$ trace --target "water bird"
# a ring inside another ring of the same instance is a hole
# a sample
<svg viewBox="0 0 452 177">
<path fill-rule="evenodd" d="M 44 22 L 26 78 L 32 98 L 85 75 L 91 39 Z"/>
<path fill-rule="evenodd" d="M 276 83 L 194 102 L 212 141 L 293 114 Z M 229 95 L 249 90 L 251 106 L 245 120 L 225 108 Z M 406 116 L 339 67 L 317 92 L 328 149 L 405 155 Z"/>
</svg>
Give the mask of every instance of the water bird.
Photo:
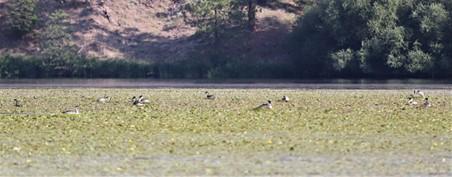
<svg viewBox="0 0 452 177">
<path fill-rule="evenodd" d="M 288 102 L 290 101 L 288 100 L 290 100 L 288 96 L 283 96 L 281 100 L 281 101 Z"/>
<path fill-rule="evenodd" d="M 142 95 L 141 94 L 138 98 L 138 101 L 141 103 L 146 104 L 150 103 L 150 100 L 146 98 Z"/>
<path fill-rule="evenodd" d="M 14 98 L 15 104 L 15 106 L 18 107 L 22 107 L 23 106 L 21 102 L 19 101 L 21 100 L 15 99 Z"/>
<path fill-rule="evenodd" d="M 141 107 L 146 105 L 145 104 L 137 101 L 132 104 L 135 106 Z"/>
<path fill-rule="evenodd" d="M 420 91 L 422 90 L 416 89 L 415 88 L 414 93 L 415 96 L 418 95 L 424 98 L 425 98 L 425 96 L 424 92 Z"/>
<path fill-rule="evenodd" d="M 255 108 L 256 110 L 261 109 L 272 109 L 273 107 L 272 108 L 272 104 L 271 100 L 268 100 L 267 103 L 265 103 Z"/>
<path fill-rule="evenodd" d="M 79 106 L 74 107 L 76 108 L 66 110 L 61 113 L 71 115 L 76 115 L 80 114 Z"/>
<path fill-rule="evenodd" d="M 146 105 L 145 104 L 139 101 L 141 100 L 135 96 L 134 95 L 132 99 L 132 104 L 135 106 L 141 107 Z"/>
<path fill-rule="evenodd" d="M 210 100 L 215 100 L 216 98 L 216 96 L 212 94 L 208 94 L 210 93 L 207 91 L 204 93 L 206 94 L 206 98 Z"/>
<path fill-rule="evenodd" d="M 102 97 L 97 99 L 97 102 L 102 103 L 106 103 L 110 101 L 112 99 L 108 96 L 104 96 Z"/>
<path fill-rule="evenodd" d="M 423 108 L 428 108 L 432 106 L 432 105 L 429 100 L 429 98 L 425 98 L 424 101 L 423 106 L 425 107 Z"/>
<path fill-rule="evenodd" d="M 411 106 L 419 105 L 418 104 L 418 102 L 413 99 L 415 98 L 411 97 L 409 98 L 407 99 L 409 99 L 407 104 Z"/>
</svg>

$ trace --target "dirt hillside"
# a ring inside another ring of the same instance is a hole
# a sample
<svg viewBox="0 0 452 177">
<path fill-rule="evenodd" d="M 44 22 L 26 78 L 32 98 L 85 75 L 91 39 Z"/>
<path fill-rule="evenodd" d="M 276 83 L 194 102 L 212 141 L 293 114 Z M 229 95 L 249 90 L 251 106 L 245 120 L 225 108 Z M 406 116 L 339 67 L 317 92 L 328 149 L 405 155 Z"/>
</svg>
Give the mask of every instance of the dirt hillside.
<svg viewBox="0 0 452 177">
<path fill-rule="evenodd" d="M 48 13 L 58 8 L 63 9 L 70 15 L 74 38 L 74 42 L 81 48 L 81 52 L 89 55 L 107 58 L 119 58 L 136 59 L 152 61 L 167 60 L 175 60 L 187 58 L 191 51 L 195 50 L 200 41 L 191 37 L 197 30 L 185 23 L 182 16 L 174 14 L 179 4 L 173 0 L 103 0 L 74 0 L 65 4 L 61 4 L 54 0 L 41 0 L 39 4 L 40 15 L 44 17 Z M 258 15 L 257 31 L 245 40 L 240 42 L 246 44 L 245 48 L 232 45 L 227 49 L 234 53 L 243 53 L 257 58 L 261 57 L 270 58 L 285 58 L 282 44 L 295 21 L 299 13 L 298 8 L 292 0 L 281 0 L 272 7 L 262 7 Z M 0 0 L 0 52 L 19 52 L 32 53 L 38 50 L 35 38 L 31 35 L 18 39 L 10 36 L 5 28 L 5 13 L 7 0 Z"/>
</svg>

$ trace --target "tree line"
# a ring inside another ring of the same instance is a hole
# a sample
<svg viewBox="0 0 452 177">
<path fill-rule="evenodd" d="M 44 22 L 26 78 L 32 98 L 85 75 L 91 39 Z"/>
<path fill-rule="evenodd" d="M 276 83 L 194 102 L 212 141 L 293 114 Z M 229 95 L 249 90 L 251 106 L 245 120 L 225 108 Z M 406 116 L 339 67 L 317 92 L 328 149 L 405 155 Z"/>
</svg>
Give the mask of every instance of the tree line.
<svg viewBox="0 0 452 177">
<path fill-rule="evenodd" d="M 452 1 L 448 0 L 320 0 L 300 17 L 298 24 L 292 35 L 290 47 L 293 59 L 299 69 L 298 76 L 305 77 L 331 77 L 335 76 L 352 77 L 425 77 L 433 78 L 452 76 L 452 37 L 450 31 L 452 27 Z"/>
</svg>

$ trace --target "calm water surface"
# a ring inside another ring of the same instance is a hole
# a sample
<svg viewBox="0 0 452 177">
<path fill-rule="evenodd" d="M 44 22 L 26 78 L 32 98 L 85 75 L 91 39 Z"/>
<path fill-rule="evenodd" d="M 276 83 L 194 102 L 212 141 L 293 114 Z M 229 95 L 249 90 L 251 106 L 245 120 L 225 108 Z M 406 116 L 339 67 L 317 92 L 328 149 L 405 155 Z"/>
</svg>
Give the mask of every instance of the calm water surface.
<svg viewBox="0 0 452 177">
<path fill-rule="evenodd" d="M 341 79 L 331 80 L 163 80 L 141 79 L 32 79 L 4 80 L 0 79 L 0 88 L 251 88 L 288 89 L 411 89 L 415 88 L 424 89 L 452 89 L 452 80 L 421 80 L 417 79 L 397 80 L 345 80 Z"/>
</svg>

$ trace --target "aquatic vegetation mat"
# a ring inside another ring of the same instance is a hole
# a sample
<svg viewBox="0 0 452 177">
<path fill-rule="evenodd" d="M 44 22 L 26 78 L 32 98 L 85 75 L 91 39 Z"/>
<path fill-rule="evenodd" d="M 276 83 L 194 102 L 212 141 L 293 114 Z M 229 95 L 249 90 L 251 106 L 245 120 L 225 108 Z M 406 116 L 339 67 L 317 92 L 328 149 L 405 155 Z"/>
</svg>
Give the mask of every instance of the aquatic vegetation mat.
<svg viewBox="0 0 452 177">
<path fill-rule="evenodd" d="M 0 97 L 0 175 L 16 175 L 422 175 L 452 175 L 452 92 L 445 90 L 425 91 L 433 106 L 426 109 L 421 106 L 406 105 L 411 90 L 278 90 L 256 89 L 227 89 L 207 90 L 218 98 L 213 101 L 205 98 L 205 89 L 1 89 Z M 150 98 L 151 103 L 143 107 L 132 106 L 131 97 L 140 95 Z M 60 112 L 76 106 L 80 107 L 81 115 L 65 115 Z M 253 110 L 257 106 L 272 99 L 273 110 Z M 103 104 L 95 101 L 105 95 L 112 97 L 110 102 Z M 284 94 L 290 98 L 289 102 L 278 101 Z M 22 107 L 16 107 L 13 99 L 19 99 Z M 417 99 L 422 106 L 422 97 Z"/>
</svg>

